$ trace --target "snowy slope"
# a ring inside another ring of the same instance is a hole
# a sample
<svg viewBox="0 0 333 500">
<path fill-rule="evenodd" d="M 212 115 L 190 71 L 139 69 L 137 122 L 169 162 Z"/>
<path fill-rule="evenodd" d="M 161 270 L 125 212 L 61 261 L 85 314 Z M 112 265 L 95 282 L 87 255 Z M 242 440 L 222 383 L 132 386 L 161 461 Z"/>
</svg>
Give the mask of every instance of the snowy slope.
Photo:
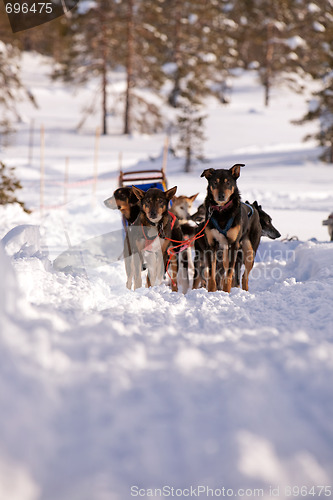
<svg viewBox="0 0 333 500">
<path fill-rule="evenodd" d="M 52 267 L 54 258 L 67 249 L 121 230 L 119 215 L 105 208 L 102 202 L 116 186 L 119 151 L 123 153 L 124 166 L 153 168 L 160 165 L 164 136 L 123 138 L 115 133 L 100 140 L 99 175 L 95 199 L 93 193 L 94 130 L 98 117 L 92 118 L 78 135 L 73 130 L 90 89 L 73 96 L 60 84 L 51 87 L 40 59 L 27 54 L 25 76 L 40 101 L 40 110 L 25 109 L 26 123 L 21 124 L 14 143 L 1 152 L 5 161 L 16 166 L 25 186 L 22 195 L 33 209 L 39 207 L 39 156 L 36 130 L 42 122 L 46 130 L 46 205 L 50 206 L 29 216 L 15 206 L 0 207 L 1 234 L 0 263 L 1 272 L 0 335 L 0 498 L 15 500 L 120 500 L 132 498 L 141 489 L 140 498 L 151 498 L 150 488 L 178 488 L 177 497 L 191 487 L 233 490 L 232 495 L 239 498 L 238 488 L 263 489 L 257 496 L 271 498 L 271 488 L 279 488 L 279 498 L 290 498 L 288 486 L 304 486 L 302 497 L 324 496 L 316 486 L 332 486 L 333 474 L 332 382 L 333 368 L 333 247 L 321 222 L 333 208 L 333 169 L 317 162 L 315 148 L 300 141 L 306 130 L 292 126 L 288 120 L 302 115 L 303 100 L 284 89 L 277 90 L 270 109 L 263 109 L 261 89 L 257 88 L 254 74 L 244 74 L 234 81 L 233 99 L 229 107 L 219 107 L 210 100 L 206 154 L 213 168 L 228 167 L 236 162 L 246 162 L 239 183 L 243 198 L 262 203 L 283 236 L 298 235 L 299 241 L 282 242 L 262 239 L 248 293 L 238 289 L 210 294 L 202 289 L 185 294 L 172 293 L 167 286 L 133 291 L 126 290 L 123 263 L 117 260 L 117 247 L 106 265 L 83 260 L 84 268 L 65 275 Z M 182 160 L 169 158 L 168 169 L 169 186 L 178 185 L 180 193 L 193 194 L 199 191 L 198 204 L 204 199 L 206 186 L 199 173 L 207 166 L 198 164 L 190 175 L 182 174 Z M 29 118 L 35 118 L 35 145 L 32 165 L 27 165 Z M 67 204 L 63 205 L 64 157 L 70 157 L 70 183 Z M 207 490 L 200 490 L 202 499 L 207 497 Z"/>
</svg>

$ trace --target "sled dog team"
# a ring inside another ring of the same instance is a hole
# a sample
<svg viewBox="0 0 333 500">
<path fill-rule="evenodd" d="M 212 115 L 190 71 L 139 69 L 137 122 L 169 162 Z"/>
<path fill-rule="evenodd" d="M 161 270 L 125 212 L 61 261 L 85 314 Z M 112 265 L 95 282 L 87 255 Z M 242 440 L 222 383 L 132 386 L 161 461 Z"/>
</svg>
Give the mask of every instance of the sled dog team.
<svg viewBox="0 0 333 500">
<path fill-rule="evenodd" d="M 192 205 L 198 194 L 191 196 L 176 196 L 177 186 L 164 191 L 153 187 L 145 191 L 135 186 L 118 188 L 105 203 L 109 208 L 119 209 L 126 222 L 124 246 L 124 257 L 128 289 L 134 284 L 134 289 L 142 286 L 142 270 L 147 269 L 147 287 L 160 284 L 167 273 L 170 278 L 172 291 L 178 291 L 178 277 L 182 278 L 182 289 L 185 293 L 189 286 L 189 268 L 194 266 L 193 288 L 204 286 L 209 291 L 221 290 L 229 292 L 233 286 L 239 286 L 241 281 L 243 290 L 248 290 L 249 276 L 254 264 L 254 259 L 262 235 L 274 239 L 281 235 L 273 226 L 271 218 L 258 203 L 242 202 L 237 184 L 243 164 L 235 164 L 229 169 L 206 169 L 201 174 L 207 181 L 207 193 L 204 201 L 195 214 L 190 215 Z M 192 248 L 194 257 L 192 262 Z"/>
</svg>

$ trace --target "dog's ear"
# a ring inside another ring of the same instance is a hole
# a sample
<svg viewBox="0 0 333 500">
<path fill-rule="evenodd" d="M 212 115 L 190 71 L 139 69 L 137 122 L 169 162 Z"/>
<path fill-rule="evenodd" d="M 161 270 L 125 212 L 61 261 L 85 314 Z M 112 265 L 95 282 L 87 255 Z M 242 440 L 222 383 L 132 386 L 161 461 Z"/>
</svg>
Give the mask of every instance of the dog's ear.
<svg viewBox="0 0 333 500">
<path fill-rule="evenodd" d="M 215 169 L 211 168 L 204 170 L 201 175 L 201 177 L 205 177 L 208 180 L 212 175 L 215 171 Z"/>
<path fill-rule="evenodd" d="M 176 200 L 177 202 L 178 197 L 177 196 L 173 196 L 171 201 L 174 203 Z"/>
<path fill-rule="evenodd" d="M 194 202 L 194 201 L 197 197 L 199 194 L 199 193 L 196 194 L 188 198 L 192 201 L 190 202 Z"/>
<path fill-rule="evenodd" d="M 252 205 L 257 209 L 258 209 L 258 204 L 256 200 L 255 200 Z"/>
<path fill-rule="evenodd" d="M 245 166 L 245 164 L 236 164 L 234 165 L 229 170 L 229 171 L 235 180 L 239 178 L 240 174 L 240 168 Z"/>
<path fill-rule="evenodd" d="M 134 193 L 132 188 L 130 188 L 129 199 L 128 197 L 129 204 L 134 205 L 136 205 L 138 203 L 138 199 L 136 195 Z"/>
<path fill-rule="evenodd" d="M 140 189 L 135 186 L 132 186 L 132 189 L 133 193 L 140 202 L 145 195 L 145 191 L 144 191 Z"/>
<path fill-rule="evenodd" d="M 177 190 L 177 186 L 176 186 L 172 188 L 166 191 L 165 190 L 165 195 L 168 201 L 170 201 L 172 199 L 175 194 Z"/>
</svg>

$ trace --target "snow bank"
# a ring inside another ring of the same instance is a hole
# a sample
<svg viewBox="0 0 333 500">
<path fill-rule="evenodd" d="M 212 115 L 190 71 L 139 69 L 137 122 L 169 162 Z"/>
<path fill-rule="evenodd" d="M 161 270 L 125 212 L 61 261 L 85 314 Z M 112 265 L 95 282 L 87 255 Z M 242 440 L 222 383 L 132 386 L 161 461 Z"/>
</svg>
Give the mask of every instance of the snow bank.
<svg viewBox="0 0 333 500">
<path fill-rule="evenodd" d="M 24 79 L 38 96 L 35 125 L 45 124 L 45 200 L 52 208 L 27 216 L 16 206 L 0 207 L 1 238 L 11 259 L 11 265 L 0 247 L 0 497 L 10 500 L 118 500 L 130 499 L 131 486 L 147 489 L 155 487 L 194 488 L 199 485 L 215 488 L 263 488 L 262 498 L 271 499 L 271 488 L 280 488 L 280 498 L 287 497 L 284 486 L 332 485 L 333 455 L 332 449 L 333 301 L 332 244 L 327 243 L 328 234 L 321 222 L 331 211 L 333 170 L 313 161 L 317 153 L 311 144 L 304 146 L 300 139 L 310 130 L 301 130 L 289 122 L 305 113 L 304 97 L 280 89 L 273 92 L 271 107 L 264 109 L 262 91 L 254 84 L 255 72 L 242 72 L 234 82 L 232 100 L 226 108 L 208 100 L 207 156 L 213 168 L 224 168 L 241 161 L 247 164 L 238 183 L 244 199 L 257 199 L 270 214 L 282 235 L 296 235 L 303 241 L 273 242 L 263 239 L 250 280 L 250 293 L 234 288 L 230 294 L 197 290 L 184 295 L 171 292 L 167 286 L 130 291 L 125 288 L 125 274 L 122 261 L 100 258 L 108 244 L 103 235 L 122 229 L 119 215 L 92 199 L 92 170 L 97 116 L 89 119 L 85 132 L 73 134 L 81 109 L 92 93 L 88 87 L 73 97 L 60 82 L 49 84 L 47 59 L 26 54 Z M 116 134 L 101 138 L 96 196 L 101 201 L 111 195 L 117 183 L 119 151 L 123 151 L 123 168 L 157 168 L 164 137 L 120 137 Z M 22 194 L 31 208 L 39 206 L 40 186 L 37 146 L 34 151 L 32 166 L 26 164 L 30 120 L 20 125 L 16 143 L 3 152 L 7 163 L 16 165 L 24 186 Z M 190 175 L 182 173 L 183 159 L 168 158 L 168 185 L 179 185 L 179 194 L 201 193 L 196 201 L 202 203 L 207 184 L 199 176 L 204 166 L 198 164 Z M 68 204 L 63 205 L 65 156 L 69 158 Z M 71 260 L 74 251 L 84 252 L 85 260 Z M 65 264 L 49 266 L 61 254 Z M 313 237 L 323 241 L 304 241 Z"/>
<path fill-rule="evenodd" d="M 264 498 L 270 498 L 270 488 L 293 484 L 329 484 L 333 461 L 329 438 L 333 430 L 329 415 L 333 411 L 330 382 L 333 370 L 332 325 L 332 245 L 313 242 L 263 242 L 256 266 L 263 275 L 250 281 L 250 294 L 235 288 L 230 295 L 223 292 L 209 293 L 202 289 L 184 295 L 171 292 L 165 285 L 133 292 L 126 289 L 122 263 L 93 270 L 85 275 L 68 275 L 48 270 L 41 264 L 36 278 L 37 256 L 23 258 L 16 251 L 13 261 L 20 283 L 31 280 L 34 284 L 27 292 L 30 300 L 40 305 L 31 308 L 25 301 L 13 318 L 12 300 L 19 295 L 12 270 L 2 253 L 0 264 L 4 273 L 3 290 L 13 289 L 1 311 L 6 337 L 0 342 L 3 361 L 0 365 L 2 386 L 0 406 L 5 424 L 0 429 L 2 476 L 11 467 L 15 472 L 15 488 L 11 498 L 21 500 L 91 500 L 131 498 L 130 487 L 151 488 L 167 486 L 178 488 L 202 485 L 213 488 L 264 488 Z M 274 279 L 273 269 L 280 270 L 280 279 Z"/>
</svg>

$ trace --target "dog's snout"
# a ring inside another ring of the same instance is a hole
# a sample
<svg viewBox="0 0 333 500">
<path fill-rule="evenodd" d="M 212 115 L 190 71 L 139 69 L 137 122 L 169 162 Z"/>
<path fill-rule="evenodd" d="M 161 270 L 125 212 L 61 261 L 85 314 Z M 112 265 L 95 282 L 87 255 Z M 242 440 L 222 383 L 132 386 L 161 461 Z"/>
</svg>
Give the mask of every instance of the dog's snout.
<svg viewBox="0 0 333 500">
<path fill-rule="evenodd" d="M 224 193 L 219 192 L 218 199 L 218 201 L 224 201 L 225 197 Z"/>
</svg>

